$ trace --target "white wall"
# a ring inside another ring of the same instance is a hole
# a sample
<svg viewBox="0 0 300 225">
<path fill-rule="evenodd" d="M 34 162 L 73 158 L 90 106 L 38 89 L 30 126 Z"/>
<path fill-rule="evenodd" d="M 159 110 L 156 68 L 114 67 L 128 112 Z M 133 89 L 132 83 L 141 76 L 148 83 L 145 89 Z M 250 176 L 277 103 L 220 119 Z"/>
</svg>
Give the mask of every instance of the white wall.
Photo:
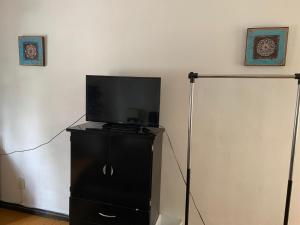
<svg viewBox="0 0 300 225">
<path fill-rule="evenodd" d="M 167 127 L 182 166 L 185 170 L 188 93 L 187 73 L 194 70 L 201 73 L 270 74 L 292 74 L 300 70 L 300 39 L 299 34 L 300 16 L 298 12 L 300 2 L 296 0 L 254 0 L 250 1 L 232 0 L 223 1 L 137 0 L 62 0 L 58 1 L 36 0 L 0 0 L 0 139 L 3 149 L 7 152 L 40 144 L 80 117 L 85 112 L 85 74 L 145 75 L 162 76 L 161 124 Z M 192 159 L 192 191 L 208 225 L 271 225 L 282 224 L 287 179 L 296 86 L 296 81 L 274 81 L 198 80 L 195 93 L 195 120 Z M 1 158 L 1 200 L 23 204 L 27 206 L 68 213 L 69 168 L 70 158 L 68 133 L 64 133 L 53 142 L 38 151 Z M 243 67 L 246 28 L 256 26 L 290 26 L 287 62 L 285 67 Z M 162 212 L 183 218 L 184 200 L 184 188 L 167 142 L 165 140 L 163 161 Z M 47 35 L 47 67 L 19 67 L 17 39 L 18 35 Z M 296 157 L 295 182 L 293 194 L 290 224 L 299 224 L 300 196 L 300 152 Z M 18 189 L 18 176 L 26 179 L 26 190 L 22 194 Z M 193 207 L 191 207 L 191 225 L 201 224 Z"/>
</svg>

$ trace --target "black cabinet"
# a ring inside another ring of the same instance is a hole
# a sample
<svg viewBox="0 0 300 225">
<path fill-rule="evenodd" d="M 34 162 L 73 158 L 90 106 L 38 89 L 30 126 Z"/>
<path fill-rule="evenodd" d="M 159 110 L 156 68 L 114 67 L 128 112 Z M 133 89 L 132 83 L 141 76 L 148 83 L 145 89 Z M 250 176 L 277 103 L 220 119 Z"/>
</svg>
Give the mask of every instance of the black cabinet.
<svg viewBox="0 0 300 225">
<path fill-rule="evenodd" d="M 93 124 L 93 130 L 90 122 L 67 129 L 71 134 L 71 168 L 70 225 L 85 225 L 89 224 L 100 225 L 154 225 L 157 219 L 159 213 L 161 166 L 161 150 L 163 129 L 157 128 L 149 128 L 146 133 L 142 131 L 138 132 L 114 131 L 107 129 L 103 129 L 100 123 L 96 130 Z"/>
</svg>

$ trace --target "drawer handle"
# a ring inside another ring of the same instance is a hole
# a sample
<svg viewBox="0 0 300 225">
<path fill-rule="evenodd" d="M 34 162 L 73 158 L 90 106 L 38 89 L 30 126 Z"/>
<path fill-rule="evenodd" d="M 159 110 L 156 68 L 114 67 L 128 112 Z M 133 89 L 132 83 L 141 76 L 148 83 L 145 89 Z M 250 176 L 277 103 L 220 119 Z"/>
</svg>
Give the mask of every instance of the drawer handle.
<svg viewBox="0 0 300 225">
<path fill-rule="evenodd" d="M 113 176 L 114 172 L 114 170 L 112 166 L 111 167 L 111 176 Z"/>
<path fill-rule="evenodd" d="M 107 168 L 106 164 L 105 164 L 102 170 L 104 175 L 106 175 L 106 166 Z"/>
<path fill-rule="evenodd" d="M 104 217 L 109 218 L 115 218 L 118 216 L 112 215 L 107 215 L 99 212 L 98 214 Z"/>
</svg>

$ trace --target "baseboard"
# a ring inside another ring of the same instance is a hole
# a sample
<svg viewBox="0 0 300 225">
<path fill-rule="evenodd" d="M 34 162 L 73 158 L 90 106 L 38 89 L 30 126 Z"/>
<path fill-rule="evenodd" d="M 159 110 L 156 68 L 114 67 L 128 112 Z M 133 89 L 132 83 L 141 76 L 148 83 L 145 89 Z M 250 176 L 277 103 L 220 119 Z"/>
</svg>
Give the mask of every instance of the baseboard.
<svg viewBox="0 0 300 225">
<path fill-rule="evenodd" d="M 34 208 L 31 208 L 27 207 L 17 204 L 0 201 L 0 208 L 3 208 L 18 211 L 26 213 L 40 216 L 63 221 L 69 221 L 69 216 L 65 214 L 55 212 L 51 211 Z"/>
</svg>

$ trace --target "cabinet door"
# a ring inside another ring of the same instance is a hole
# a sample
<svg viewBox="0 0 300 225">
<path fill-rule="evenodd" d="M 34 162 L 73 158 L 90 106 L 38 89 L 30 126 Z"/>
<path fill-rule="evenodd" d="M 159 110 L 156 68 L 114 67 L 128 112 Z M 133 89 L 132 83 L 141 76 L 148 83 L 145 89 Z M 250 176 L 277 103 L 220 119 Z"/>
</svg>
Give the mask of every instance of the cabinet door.
<svg viewBox="0 0 300 225">
<path fill-rule="evenodd" d="M 152 160 L 152 149 L 153 137 L 138 135 L 123 135 L 113 134 L 110 139 L 109 161 L 110 171 L 110 189 L 112 192 L 111 199 L 112 203 L 138 209 L 145 210 L 149 210 L 149 203 L 151 196 L 151 182 Z"/>
<path fill-rule="evenodd" d="M 109 139 L 108 135 L 96 133 L 72 133 L 71 138 L 71 192 L 72 196 L 83 197 L 93 199 L 97 195 L 101 200 L 101 196 L 105 196 L 105 192 L 103 190 L 107 190 L 107 176 L 105 176 L 107 166 Z"/>
</svg>

